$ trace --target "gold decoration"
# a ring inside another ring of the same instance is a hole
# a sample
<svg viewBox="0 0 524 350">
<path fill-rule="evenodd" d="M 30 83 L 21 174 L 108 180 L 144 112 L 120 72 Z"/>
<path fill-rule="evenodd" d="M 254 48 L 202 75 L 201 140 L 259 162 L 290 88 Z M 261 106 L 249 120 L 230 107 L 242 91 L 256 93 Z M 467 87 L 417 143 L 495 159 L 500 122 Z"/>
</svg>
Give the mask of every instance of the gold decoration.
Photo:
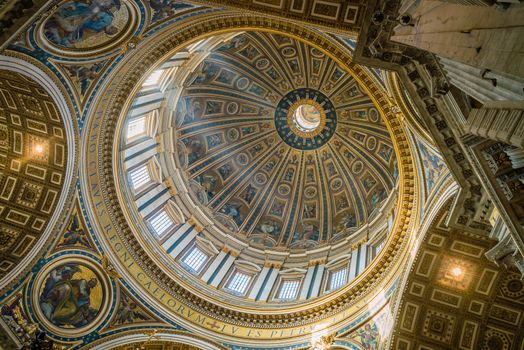
<svg viewBox="0 0 524 350">
<path fill-rule="evenodd" d="M 159 332 L 155 329 L 154 329 L 150 331 L 145 331 L 142 333 L 148 337 L 147 340 L 140 344 L 140 347 L 136 347 L 135 350 L 141 350 L 146 349 L 147 344 L 148 345 L 150 345 L 154 342 L 160 341 L 161 337 L 156 333 Z"/>
<path fill-rule="evenodd" d="M 121 277 L 112 264 L 111 264 L 106 256 L 102 256 L 101 260 L 102 266 L 104 270 L 111 278 L 116 279 L 120 279 Z"/>
<path fill-rule="evenodd" d="M 143 36 L 141 35 L 130 38 L 126 43 L 124 43 L 120 48 L 123 54 L 125 54 L 129 51 L 134 50 L 138 45 L 141 40 L 142 40 Z"/>
<path fill-rule="evenodd" d="M 335 334 L 331 334 L 326 336 L 321 336 L 318 340 L 314 341 L 313 344 L 312 349 L 315 350 L 325 350 L 329 349 L 332 345 L 334 341 L 335 337 Z"/>
</svg>

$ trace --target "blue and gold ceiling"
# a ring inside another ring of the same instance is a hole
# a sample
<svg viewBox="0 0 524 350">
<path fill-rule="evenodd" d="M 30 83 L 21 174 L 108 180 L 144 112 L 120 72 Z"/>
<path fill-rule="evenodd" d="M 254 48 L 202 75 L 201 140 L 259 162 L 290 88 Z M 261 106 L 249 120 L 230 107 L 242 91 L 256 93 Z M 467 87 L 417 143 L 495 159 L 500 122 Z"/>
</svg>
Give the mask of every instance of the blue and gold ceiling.
<svg viewBox="0 0 524 350">
<path fill-rule="evenodd" d="M 178 165 L 185 170 L 186 179 L 197 201 L 226 230 L 236 233 L 253 245 L 271 247 L 310 248 L 334 241 L 368 222 L 395 186 L 397 172 L 395 154 L 389 133 L 371 98 L 350 74 L 320 50 L 289 37 L 261 32 L 246 32 L 213 49 L 185 81 L 176 109 Z M 294 127 L 293 114 L 299 104 L 309 104 L 318 115 L 318 125 L 313 132 L 302 132 Z"/>
</svg>

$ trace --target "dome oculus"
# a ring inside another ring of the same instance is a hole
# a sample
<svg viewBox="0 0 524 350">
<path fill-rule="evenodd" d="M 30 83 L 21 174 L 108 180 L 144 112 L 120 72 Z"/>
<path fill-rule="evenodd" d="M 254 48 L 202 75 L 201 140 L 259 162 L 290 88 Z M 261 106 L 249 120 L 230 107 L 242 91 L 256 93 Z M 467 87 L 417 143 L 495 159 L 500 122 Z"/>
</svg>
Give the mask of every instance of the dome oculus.
<svg viewBox="0 0 524 350">
<path fill-rule="evenodd" d="M 324 120 L 326 116 L 321 113 L 321 106 L 320 108 L 315 104 L 311 103 L 311 101 L 307 101 L 303 102 L 301 101 L 298 103 L 291 116 L 292 118 L 293 126 L 304 133 L 313 132 L 318 129 L 324 116 Z"/>
<path fill-rule="evenodd" d="M 275 125 L 279 135 L 288 145 L 296 149 L 303 150 L 314 150 L 324 145 L 334 135 L 336 128 L 336 114 L 335 109 L 331 101 L 320 91 L 308 88 L 300 88 L 290 92 L 283 97 L 279 103 L 275 111 Z"/>
</svg>

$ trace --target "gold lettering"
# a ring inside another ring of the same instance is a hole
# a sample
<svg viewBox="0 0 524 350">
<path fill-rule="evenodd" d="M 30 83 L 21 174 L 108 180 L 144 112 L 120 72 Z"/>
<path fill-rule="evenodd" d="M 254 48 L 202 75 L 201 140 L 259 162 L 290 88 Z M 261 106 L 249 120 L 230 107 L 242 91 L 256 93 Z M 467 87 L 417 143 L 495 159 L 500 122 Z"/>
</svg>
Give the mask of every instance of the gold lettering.
<svg viewBox="0 0 524 350">
<path fill-rule="evenodd" d="M 144 273 L 140 272 L 138 272 L 137 277 L 137 278 L 141 283 L 144 277 L 145 277 Z"/>
</svg>

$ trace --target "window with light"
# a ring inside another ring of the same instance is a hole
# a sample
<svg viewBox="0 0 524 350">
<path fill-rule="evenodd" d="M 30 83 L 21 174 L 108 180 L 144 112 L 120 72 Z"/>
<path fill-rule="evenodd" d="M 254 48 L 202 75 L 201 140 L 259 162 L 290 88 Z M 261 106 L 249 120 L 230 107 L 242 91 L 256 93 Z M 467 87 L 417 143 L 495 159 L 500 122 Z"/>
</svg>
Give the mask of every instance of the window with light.
<svg viewBox="0 0 524 350">
<path fill-rule="evenodd" d="M 244 295 L 246 292 L 248 287 L 251 280 L 251 276 L 237 271 L 233 275 L 226 287 L 226 289 L 238 295 Z"/>
<path fill-rule="evenodd" d="M 173 222 L 167 212 L 163 210 L 156 215 L 152 218 L 151 217 L 150 222 L 151 226 L 157 235 L 161 235 L 167 231 L 173 224 Z"/>
<path fill-rule="evenodd" d="M 128 123 L 127 132 L 127 138 L 130 139 L 137 136 L 142 134 L 145 132 L 146 122 L 146 118 L 147 117 L 143 116 L 142 117 L 136 118 L 132 120 Z"/>
<path fill-rule="evenodd" d="M 329 290 L 334 290 L 339 288 L 346 284 L 347 281 L 348 271 L 347 267 L 340 269 L 331 272 L 330 277 L 329 286 Z"/>
<path fill-rule="evenodd" d="M 145 87 L 150 87 L 158 84 L 164 70 L 156 70 L 149 76 L 143 84 L 142 86 Z"/>
<path fill-rule="evenodd" d="M 181 261 L 183 266 L 189 271 L 193 273 L 199 273 L 207 260 L 208 256 L 197 247 L 195 246 L 187 253 Z"/>
<path fill-rule="evenodd" d="M 144 165 L 132 171 L 131 171 L 130 175 L 133 186 L 135 190 L 136 190 L 142 187 L 150 182 L 151 180 L 149 172 L 147 165 Z"/>
<path fill-rule="evenodd" d="M 298 292 L 300 281 L 298 280 L 287 280 L 282 282 L 281 287 L 279 293 L 279 299 L 287 300 L 296 299 Z"/>
</svg>

